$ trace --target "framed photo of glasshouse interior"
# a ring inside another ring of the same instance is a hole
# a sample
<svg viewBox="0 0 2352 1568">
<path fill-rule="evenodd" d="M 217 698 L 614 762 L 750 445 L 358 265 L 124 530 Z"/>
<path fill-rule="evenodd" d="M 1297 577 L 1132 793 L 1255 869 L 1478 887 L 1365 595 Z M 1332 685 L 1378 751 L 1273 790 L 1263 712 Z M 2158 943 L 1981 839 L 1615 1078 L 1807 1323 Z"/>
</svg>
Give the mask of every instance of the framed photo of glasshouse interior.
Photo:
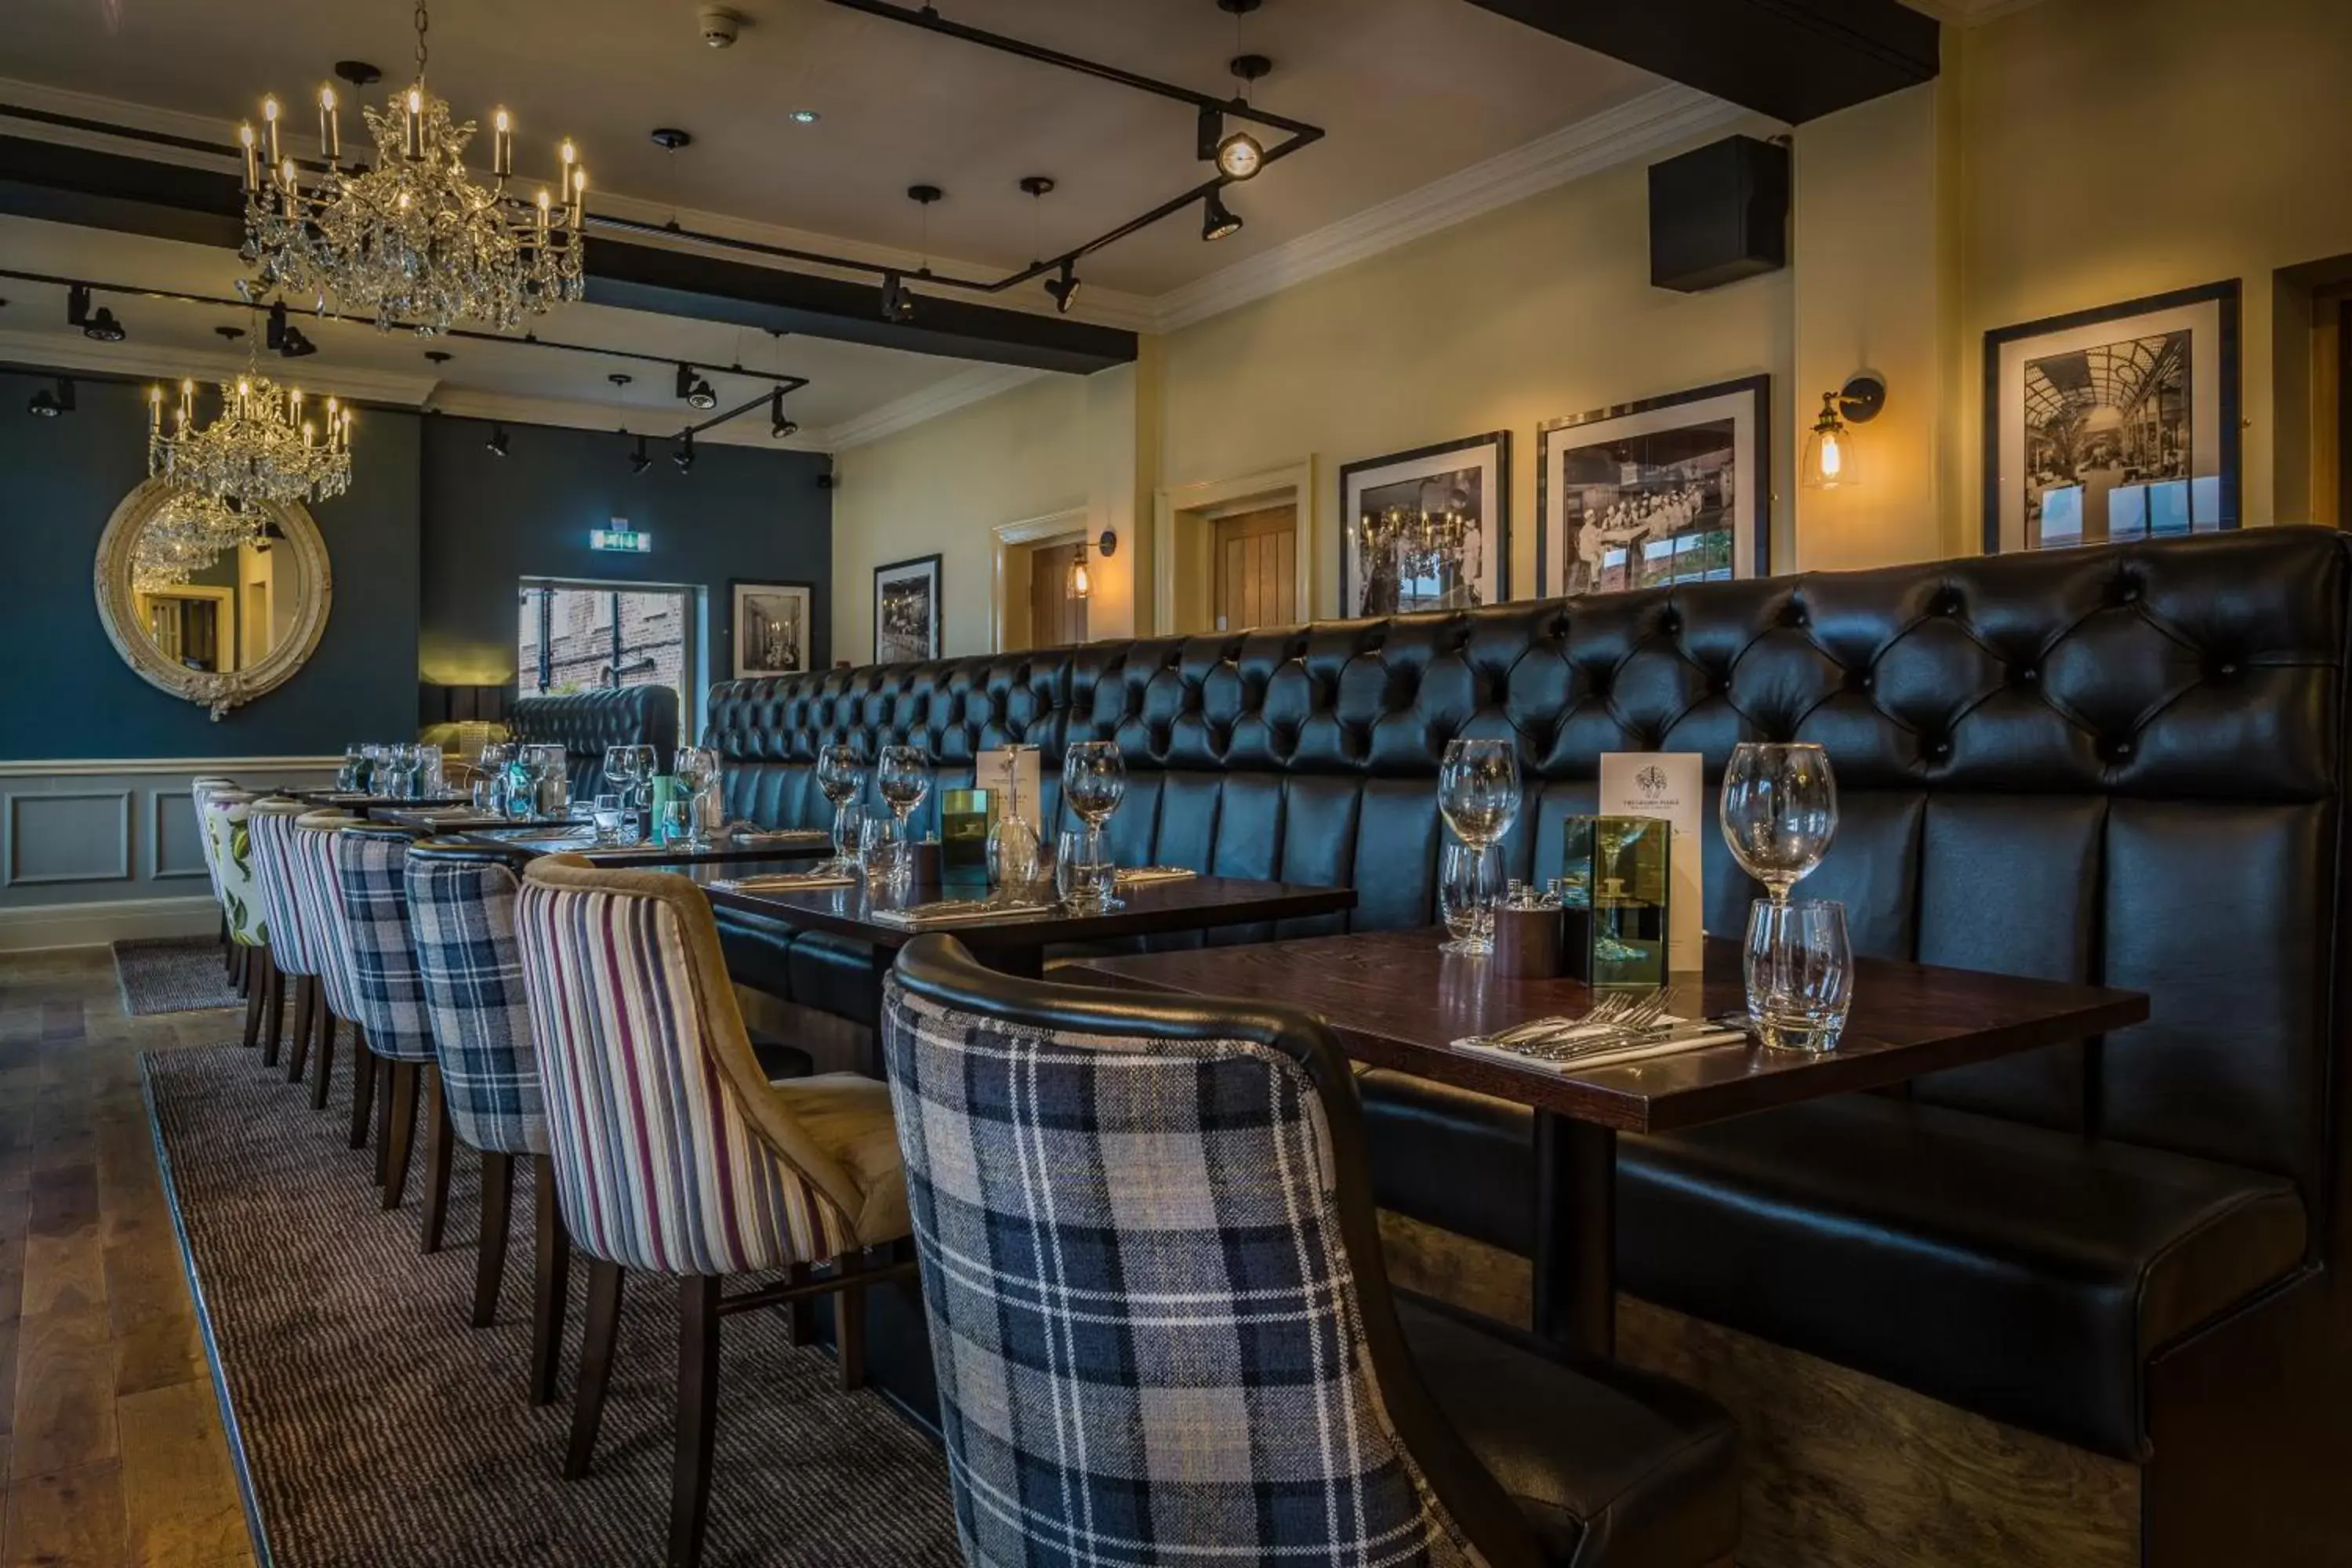
<svg viewBox="0 0 2352 1568">
<path fill-rule="evenodd" d="M 803 582 L 766 583 L 730 579 L 730 638 L 732 645 L 732 676 L 737 679 L 799 674 L 812 668 L 812 627 L 814 584 Z"/>
<path fill-rule="evenodd" d="M 1539 430 L 1537 564 L 1539 595 L 1572 595 L 1764 574 L 1769 571 L 1769 375 L 1757 375 L 1619 405 L 1548 423 Z"/>
<path fill-rule="evenodd" d="M 2179 536 L 2234 528 L 2240 521 L 2241 283 L 2233 279 L 1987 332 L 1985 347 L 1984 549 L 1992 552 Z"/>
<path fill-rule="evenodd" d="M 940 553 L 877 566 L 874 571 L 874 662 L 880 664 L 935 659 L 941 656 Z"/>
<path fill-rule="evenodd" d="M 1378 616 L 1418 610 L 1467 608 L 1509 598 L 1509 431 L 1496 431 L 1348 464 L 1340 471 L 1342 531 L 1340 569 L 1341 613 L 1347 616 Z"/>
</svg>

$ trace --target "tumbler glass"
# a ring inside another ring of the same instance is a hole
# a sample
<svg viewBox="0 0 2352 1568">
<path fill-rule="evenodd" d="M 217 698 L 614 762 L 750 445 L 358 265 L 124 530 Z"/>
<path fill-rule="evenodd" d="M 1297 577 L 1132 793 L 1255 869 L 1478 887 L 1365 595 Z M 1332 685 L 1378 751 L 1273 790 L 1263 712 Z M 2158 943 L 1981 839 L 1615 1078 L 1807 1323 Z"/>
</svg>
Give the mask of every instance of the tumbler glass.
<svg viewBox="0 0 2352 1568">
<path fill-rule="evenodd" d="M 1745 975 L 1748 1016 L 1767 1047 L 1820 1054 L 1834 1049 L 1847 1016 L 1853 991 L 1853 964 L 1843 904 L 1832 900 L 1775 901 L 1766 898 L 1752 902 L 1745 948 Z"/>
</svg>

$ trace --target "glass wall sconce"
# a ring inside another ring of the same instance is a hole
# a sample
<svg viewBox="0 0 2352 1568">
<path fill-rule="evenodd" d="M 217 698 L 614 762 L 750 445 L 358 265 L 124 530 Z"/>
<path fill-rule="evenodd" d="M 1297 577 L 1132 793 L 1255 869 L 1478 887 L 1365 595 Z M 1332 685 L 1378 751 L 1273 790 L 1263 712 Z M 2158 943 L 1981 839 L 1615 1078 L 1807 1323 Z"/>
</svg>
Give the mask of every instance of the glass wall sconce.
<svg viewBox="0 0 2352 1568">
<path fill-rule="evenodd" d="M 1807 438 L 1800 465 L 1802 487 L 1816 489 L 1851 489 L 1863 479 L 1856 438 L 1851 426 L 1870 422 L 1884 409 L 1886 393 L 1885 383 L 1875 375 L 1859 374 L 1850 379 L 1841 390 L 1823 394 L 1822 410 Z"/>
</svg>

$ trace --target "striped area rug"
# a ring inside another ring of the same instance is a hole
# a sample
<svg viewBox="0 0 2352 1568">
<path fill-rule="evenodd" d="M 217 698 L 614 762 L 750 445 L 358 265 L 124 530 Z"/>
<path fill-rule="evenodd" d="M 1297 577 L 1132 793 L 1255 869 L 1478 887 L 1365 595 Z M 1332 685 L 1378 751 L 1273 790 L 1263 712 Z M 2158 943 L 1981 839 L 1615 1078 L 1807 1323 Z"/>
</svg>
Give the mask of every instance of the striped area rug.
<svg viewBox="0 0 2352 1568">
<path fill-rule="evenodd" d="M 110 944 L 125 1016 L 139 1016 L 245 1005 L 226 976 L 221 948 L 216 939 L 208 936 L 119 940 Z"/>
<path fill-rule="evenodd" d="M 593 1476 L 567 1483 L 561 1473 L 585 1268 L 575 1259 L 563 1401 L 534 1411 L 523 1400 L 531 1226 L 530 1184 L 519 1182 L 501 1321 L 483 1331 L 467 1327 L 478 1220 L 475 1156 L 459 1150 L 445 1249 L 430 1258 L 417 1253 L 417 1180 L 402 1212 L 382 1214 L 370 1181 L 373 1156 L 345 1147 L 343 1114 L 310 1112 L 306 1095 L 235 1044 L 151 1053 L 142 1058 L 157 1142 L 257 1529 L 257 1554 L 265 1568 L 415 1568 L 420 1564 L 597 1565 L 659 1563 L 666 1546 L 676 1363 L 676 1292 L 666 1280 L 633 1275 Z M 705 1565 L 958 1564 L 944 1458 L 873 1392 L 839 1393 L 829 1352 L 792 1347 L 779 1314 L 752 1311 L 725 1320 L 717 1464 Z"/>
</svg>

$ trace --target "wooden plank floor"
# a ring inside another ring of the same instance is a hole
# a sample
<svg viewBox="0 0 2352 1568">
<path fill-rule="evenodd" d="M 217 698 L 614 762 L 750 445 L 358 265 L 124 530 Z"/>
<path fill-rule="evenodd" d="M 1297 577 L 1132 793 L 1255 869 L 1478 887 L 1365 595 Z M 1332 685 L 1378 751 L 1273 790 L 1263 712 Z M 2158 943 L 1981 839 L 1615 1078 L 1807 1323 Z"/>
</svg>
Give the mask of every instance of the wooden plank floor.
<svg viewBox="0 0 2352 1568">
<path fill-rule="evenodd" d="M 121 1015 L 110 952 L 95 948 L 0 955 L 0 1479 L 5 1479 L 5 1512 L 0 1512 L 0 1568 L 251 1567 L 254 1557 L 168 1209 L 163 1200 L 136 1066 L 140 1052 L 234 1039 L 242 1018 L 224 1011 L 130 1019 Z"/>
</svg>

